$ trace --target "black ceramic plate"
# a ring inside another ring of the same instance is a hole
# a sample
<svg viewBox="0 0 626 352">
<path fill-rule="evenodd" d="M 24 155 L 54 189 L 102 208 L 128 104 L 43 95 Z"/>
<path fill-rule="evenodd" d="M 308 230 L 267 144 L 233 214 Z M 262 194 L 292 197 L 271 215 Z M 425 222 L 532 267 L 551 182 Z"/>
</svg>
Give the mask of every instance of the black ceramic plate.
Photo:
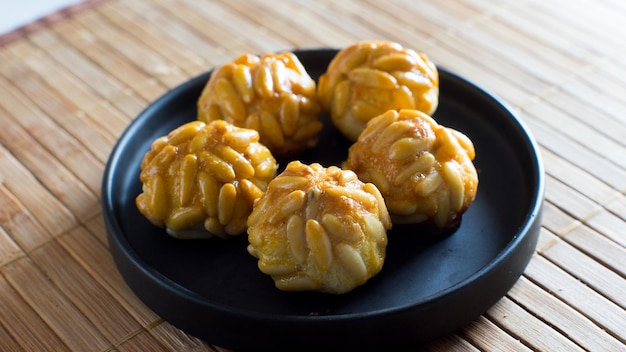
<svg viewBox="0 0 626 352">
<path fill-rule="evenodd" d="M 135 119 L 118 141 L 106 166 L 102 191 L 103 210 L 113 257 L 126 282 L 139 298 L 164 319 L 183 330 L 210 343 L 233 349 L 308 347 L 367 347 L 415 344 L 451 333 L 482 314 L 508 291 L 523 272 L 534 250 L 538 236 L 543 195 L 543 172 L 537 148 L 528 130 L 518 118 L 495 98 L 471 83 L 440 67 L 440 104 L 434 116 L 441 124 L 462 131 L 474 141 L 476 152 L 475 162 L 480 180 L 476 200 L 463 217 L 460 227 L 448 237 L 435 241 L 422 238 L 418 226 L 396 226 L 388 234 L 387 258 L 382 271 L 364 285 L 347 294 L 336 296 L 310 292 L 288 293 L 276 290 L 272 280 L 257 269 L 256 260 L 246 252 L 247 239 L 245 235 L 232 240 L 176 240 L 150 224 L 136 209 L 135 199 L 142 189 L 138 177 L 142 158 L 154 139 L 195 118 L 197 100 L 210 72 L 195 78 L 166 94 L 151 105 Z M 338 165 L 346 156 L 349 143 L 327 122 L 318 148 L 299 156 L 303 162 L 319 162 L 325 166 Z M 337 50 L 324 49 L 295 52 L 313 78 L 317 79 L 326 69 Z"/>
</svg>

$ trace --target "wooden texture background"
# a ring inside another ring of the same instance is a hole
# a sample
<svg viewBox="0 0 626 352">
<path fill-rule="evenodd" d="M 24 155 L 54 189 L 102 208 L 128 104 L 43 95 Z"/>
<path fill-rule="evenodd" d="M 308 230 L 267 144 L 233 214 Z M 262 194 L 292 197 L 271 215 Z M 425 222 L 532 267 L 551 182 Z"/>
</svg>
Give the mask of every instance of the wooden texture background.
<svg viewBox="0 0 626 352">
<path fill-rule="evenodd" d="M 303 48 L 342 47 L 360 39 L 389 39 L 427 53 L 433 61 L 477 83 L 505 101 L 525 120 L 541 146 L 547 181 L 544 219 L 539 244 L 526 272 L 508 294 L 477 320 L 446 337 L 414 349 L 431 351 L 586 351 L 626 351 L 626 3 L 620 0 L 539 0 L 367 1 L 111 0 L 87 2 L 0 37 L 0 351 L 75 351 L 222 350 L 174 328 L 142 304 L 125 285 L 110 256 L 100 206 L 100 183 L 109 152 L 127 125 L 149 103 L 186 80 L 245 52 L 258 53 Z"/>
</svg>

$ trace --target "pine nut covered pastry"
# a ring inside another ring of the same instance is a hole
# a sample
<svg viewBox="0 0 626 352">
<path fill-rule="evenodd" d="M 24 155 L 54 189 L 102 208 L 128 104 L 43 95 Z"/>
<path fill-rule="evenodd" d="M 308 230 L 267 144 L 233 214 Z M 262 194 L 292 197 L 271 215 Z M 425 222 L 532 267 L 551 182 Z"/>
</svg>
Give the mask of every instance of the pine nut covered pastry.
<svg viewBox="0 0 626 352">
<path fill-rule="evenodd" d="M 256 204 L 248 222 L 249 253 L 258 259 L 258 267 L 264 273 L 272 277 L 278 289 L 286 291 L 317 291 L 335 294 L 346 293 L 363 284 L 381 270 L 384 262 L 387 243 L 387 230 L 391 228 L 391 221 L 381 194 L 373 184 L 361 182 L 354 173 L 334 166 L 325 168 L 318 164 L 306 165 L 294 160 L 268 186 L 266 191 Z"/>
<path fill-rule="evenodd" d="M 438 104 L 439 82 L 437 67 L 423 54 L 403 47 L 399 44 L 386 41 L 362 41 L 353 44 L 339 51 L 328 66 L 327 70 L 320 78 L 318 86 L 318 95 L 325 110 L 330 112 L 332 123 L 351 141 L 355 141 L 370 119 L 392 109 L 417 109 L 431 116 Z"/>
<path fill-rule="evenodd" d="M 247 219 L 252 210 L 254 202 L 263 194 L 268 184 L 277 173 L 277 164 L 270 151 L 259 142 L 259 135 L 257 131 L 238 127 L 221 120 L 207 123 L 196 121 L 184 124 L 172 131 L 166 136 L 156 139 L 142 160 L 140 180 L 143 184 L 143 191 L 136 199 L 136 204 L 141 213 L 155 225 L 166 228 L 167 233 L 174 237 L 186 239 L 217 236 L 225 238 L 245 233 L 247 228 Z"/>
<path fill-rule="evenodd" d="M 260 142 L 267 146 L 277 158 L 290 157 L 317 144 L 318 134 L 322 128 L 322 124 L 318 117 L 321 108 L 318 102 L 315 81 L 310 77 L 297 57 L 291 51 L 278 54 L 268 53 L 259 57 L 251 54 L 244 54 L 215 70 L 204 88 L 198 101 L 198 119 L 205 122 L 223 119 L 237 126 L 257 130 L 260 135 Z"/>
<path fill-rule="evenodd" d="M 439 125 L 433 118 L 417 110 L 404 109 L 399 111 L 391 110 L 376 117 L 369 121 L 366 128 L 349 150 L 348 158 L 343 167 L 354 171 L 363 182 L 370 182 L 375 184 L 383 195 L 394 224 L 407 223 L 430 223 L 442 230 L 453 228 L 458 225 L 462 215 L 475 199 L 478 185 L 478 175 L 473 163 L 475 152 L 472 141 L 459 131 Z"/>
</svg>

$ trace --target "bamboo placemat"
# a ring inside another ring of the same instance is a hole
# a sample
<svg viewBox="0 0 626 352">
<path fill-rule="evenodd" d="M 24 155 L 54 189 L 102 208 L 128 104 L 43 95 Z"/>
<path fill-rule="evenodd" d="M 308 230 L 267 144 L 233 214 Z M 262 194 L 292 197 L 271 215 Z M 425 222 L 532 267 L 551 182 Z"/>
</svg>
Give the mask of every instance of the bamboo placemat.
<svg viewBox="0 0 626 352">
<path fill-rule="evenodd" d="M 521 114 L 540 144 L 547 180 L 545 211 L 539 245 L 526 271 L 512 290 L 484 315 L 452 335 L 416 348 L 431 351 L 513 350 L 626 351 L 626 105 L 626 4 L 618 0 L 493 1 L 489 0 L 419 1 L 282 1 L 111 0 L 93 1 L 68 9 L 0 38 L 0 331 L 0 351 L 173 350 L 221 350 L 174 328 L 143 305 L 125 285 L 109 253 L 99 200 L 102 172 L 112 146 L 130 121 L 153 100 L 184 81 L 245 52 L 259 53 L 300 48 L 341 47 L 362 39 L 389 39 L 427 53 L 433 61 L 485 87 Z"/>
</svg>

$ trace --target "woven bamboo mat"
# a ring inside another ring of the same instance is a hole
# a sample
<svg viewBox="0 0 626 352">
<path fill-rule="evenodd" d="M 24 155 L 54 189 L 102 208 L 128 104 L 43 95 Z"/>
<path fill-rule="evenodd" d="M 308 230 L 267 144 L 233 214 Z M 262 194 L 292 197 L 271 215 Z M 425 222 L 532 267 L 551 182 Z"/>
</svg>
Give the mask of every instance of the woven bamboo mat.
<svg viewBox="0 0 626 352">
<path fill-rule="evenodd" d="M 502 98 L 525 119 L 540 144 L 547 175 L 545 211 L 539 245 L 525 273 L 510 292 L 481 317 L 454 334 L 420 347 L 431 351 L 515 351 L 626 351 L 626 100 L 626 4 L 619 0 L 543 0 L 365 1 L 283 1 L 109 0 L 90 2 L 59 13 L 0 38 L 0 351 L 75 351 L 222 350 L 175 329 L 143 305 L 126 286 L 109 254 L 99 197 L 103 169 L 112 146 L 130 121 L 153 100 L 186 80 L 244 52 L 257 53 L 301 48 L 342 47 L 362 39 L 389 39 L 427 53 L 433 61 L 473 81 Z"/>
</svg>

